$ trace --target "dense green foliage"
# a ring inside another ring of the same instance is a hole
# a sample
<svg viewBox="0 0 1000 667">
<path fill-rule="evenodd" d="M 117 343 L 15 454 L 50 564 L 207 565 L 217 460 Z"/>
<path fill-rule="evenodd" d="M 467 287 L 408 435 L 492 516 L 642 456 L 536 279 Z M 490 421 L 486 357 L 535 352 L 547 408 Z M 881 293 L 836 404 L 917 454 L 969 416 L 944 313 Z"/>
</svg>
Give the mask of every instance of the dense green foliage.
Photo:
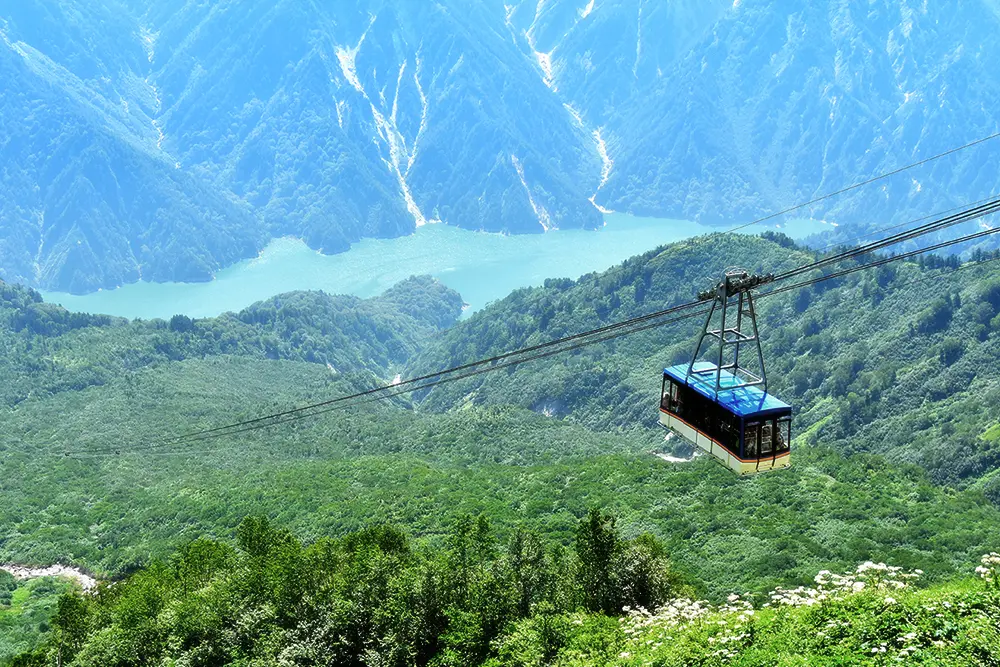
<svg viewBox="0 0 1000 667">
<path fill-rule="evenodd" d="M 7 661 L 17 654 L 32 650 L 40 643 L 40 638 L 50 631 L 53 613 L 56 609 L 58 599 L 69 587 L 64 581 L 50 578 L 38 579 L 23 583 L 15 581 L 6 571 L 0 569 L 0 665 L 6 665 Z"/>
<path fill-rule="evenodd" d="M 520 291 L 442 333 L 459 312 L 461 298 L 428 279 L 412 279 L 380 298 L 364 301 L 313 294 L 289 294 L 213 320 L 137 322 L 71 314 L 43 303 L 29 290 L 3 285 L 0 336 L 7 351 L 0 426 L 0 560 L 40 565 L 71 561 L 112 577 L 147 568 L 136 578 L 164 589 L 171 552 L 203 537 L 231 542 L 245 516 L 262 515 L 294 532 L 307 544 L 336 543 L 374 523 L 404 526 L 415 564 L 444 558 L 460 517 L 487 515 L 499 546 L 526 531 L 539 536 L 547 551 L 580 547 L 588 562 L 572 569 L 574 583 L 558 586 L 573 602 L 538 617 L 521 611 L 511 618 L 509 643 L 468 639 L 447 646 L 477 660 L 529 651 L 550 617 L 566 643 L 544 655 L 569 662 L 603 646 L 619 655 L 626 640 L 606 614 L 618 614 L 629 588 L 613 565 L 623 543 L 669 556 L 674 573 L 716 604 L 733 592 L 763 593 L 777 586 L 809 585 L 818 570 L 847 571 L 866 559 L 922 569 L 926 581 L 939 582 L 971 568 L 982 553 L 1000 550 L 997 476 L 987 470 L 996 447 L 997 310 L 994 263 L 963 267 L 908 263 L 760 301 L 772 387 L 797 406 L 792 470 L 743 480 L 703 457 L 678 465 L 653 456 L 668 446 L 654 423 L 660 368 L 688 353 L 694 321 L 416 396 L 339 411 L 275 429 L 180 445 L 167 442 L 174 435 L 330 398 L 389 379 L 397 372 L 417 373 L 690 300 L 691 292 L 715 281 L 715 267 L 733 264 L 776 271 L 809 261 L 811 255 L 778 235 L 765 239 L 711 236 L 660 249 L 601 274 Z M 615 515 L 621 539 L 578 540 L 578 528 L 594 506 Z M 573 623 L 580 606 L 604 613 L 579 618 L 600 637 L 593 642 Z M 974 451 L 943 447 L 934 438 L 962 443 L 963 433 L 976 434 Z M 945 475 L 961 461 L 979 462 L 971 473 Z"/>
<path fill-rule="evenodd" d="M 306 536 L 339 535 L 375 520 L 397 523 L 434 542 L 459 513 L 488 513 L 502 537 L 520 523 L 568 543 L 576 521 L 594 503 L 614 511 L 628 535 L 651 532 L 666 544 L 678 566 L 695 574 L 713 595 L 804 580 L 823 567 L 843 568 L 872 557 L 927 570 L 932 577 L 947 575 L 984 551 L 998 549 L 1000 512 L 976 492 L 954 493 L 931 485 L 921 470 L 859 455 L 847 459 L 827 451 L 800 448 L 793 471 L 742 481 L 707 459 L 674 466 L 649 455 L 663 445 L 660 433 L 609 434 L 513 408 L 471 408 L 442 415 L 414 413 L 388 405 L 341 412 L 290 427 L 184 446 L 155 445 L 182 423 L 190 430 L 337 395 L 348 387 L 318 364 L 223 357 L 173 363 L 138 373 L 135 379 L 25 402 L 3 417 L 5 482 L 0 490 L 0 523 L 4 528 L 0 559 L 46 564 L 67 558 L 105 572 L 124 572 L 201 535 L 229 536 L 244 515 L 264 512 Z"/>
<path fill-rule="evenodd" d="M 837 449 L 885 454 L 893 461 L 919 463 L 938 481 L 962 485 L 988 479 L 1000 462 L 999 443 L 982 437 L 1000 412 L 1000 311 L 998 262 L 986 261 L 956 270 L 957 260 L 900 263 L 817 284 L 811 287 L 757 300 L 770 390 L 796 407 L 795 430 L 814 430 L 816 441 Z M 413 373 L 454 364 L 689 302 L 697 290 L 715 284 L 719 266 L 742 266 L 751 270 L 777 272 L 807 263 L 813 256 L 782 239 L 747 239 L 718 235 L 675 244 L 640 256 L 606 272 L 571 281 L 550 281 L 544 288 L 520 290 L 451 329 L 410 364 Z M 518 405 L 538 411 L 545 410 L 595 428 L 648 428 L 657 418 L 649 397 L 659 392 L 658 369 L 690 358 L 699 318 L 523 366 L 508 373 L 487 375 L 433 389 L 423 402 L 424 407 L 447 410 L 457 403 Z"/>
<path fill-rule="evenodd" d="M 39 651 L 37 664 L 90 665 L 106 667 L 161 664 L 175 659 L 183 664 L 295 664 L 478 665 L 493 652 L 493 644 L 511 624 L 544 610 L 551 615 L 580 608 L 597 611 L 629 604 L 658 605 L 680 590 L 658 543 L 648 535 L 629 542 L 618 536 L 611 518 L 594 511 L 578 526 L 574 550 L 547 543 L 530 531 L 516 530 L 506 544 L 499 544 L 486 518 L 460 517 L 438 550 L 419 549 L 396 527 L 376 526 L 337 540 L 324 539 L 307 546 L 262 518 L 247 518 L 237 530 L 237 551 L 224 543 L 198 539 L 171 557 L 89 597 L 66 596 L 60 601 L 49 646 Z M 596 581 L 608 587 L 606 595 L 596 599 L 585 584 Z M 36 664 L 23 658 L 14 665 Z"/>
<path fill-rule="evenodd" d="M 307 545 L 260 517 L 244 519 L 237 531 L 236 545 L 199 539 L 123 581 L 101 587 L 94 596 L 63 595 L 52 618 L 53 633 L 42 647 L 13 659 L 13 667 L 129 667 L 133 665 L 251 665 L 259 667 L 318 664 L 403 666 L 682 665 L 890 664 L 903 660 L 911 664 L 994 665 L 1000 644 L 1000 589 L 996 584 L 1000 555 L 986 555 L 977 571 L 981 578 L 920 592 L 912 589 L 921 572 L 868 561 L 844 576 L 822 570 L 808 586 L 775 590 L 767 596 L 730 595 L 723 605 L 691 599 L 692 590 L 673 575 L 663 546 L 648 534 L 624 541 L 609 516 L 592 509 L 577 525 L 572 548 L 548 543 L 531 531 L 517 528 L 504 544 L 498 541 L 486 517 L 459 517 L 438 549 L 422 549 L 397 528 L 379 524 L 338 539 L 322 539 Z"/>
</svg>

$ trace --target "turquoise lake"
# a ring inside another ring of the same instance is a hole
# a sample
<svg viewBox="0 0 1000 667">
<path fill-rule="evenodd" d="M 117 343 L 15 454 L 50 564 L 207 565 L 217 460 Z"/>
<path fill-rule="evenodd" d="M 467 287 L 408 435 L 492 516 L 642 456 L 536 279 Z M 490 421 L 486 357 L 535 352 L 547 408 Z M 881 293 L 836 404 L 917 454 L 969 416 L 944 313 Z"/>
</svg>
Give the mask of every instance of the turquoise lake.
<svg viewBox="0 0 1000 667">
<path fill-rule="evenodd" d="M 252 303 L 287 291 L 320 290 L 333 294 L 352 294 L 363 298 L 375 296 L 411 275 L 432 275 L 463 295 L 471 313 L 521 287 L 541 285 L 546 278 L 576 278 L 591 271 L 600 271 L 663 244 L 719 230 L 689 221 L 635 217 L 623 214 L 607 214 L 605 227 L 597 231 L 563 230 L 542 234 L 509 236 L 469 231 L 443 225 L 425 225 L 409 236 L 392 239 L 365 239 L 343 254 L 322 255 L 295 238 L 274 239 L 257 257 L 221 270 L 213 281 L 202 283 L 137 283 L 84 295 L 42 292 L 46 301 L 60 304 L 72 311 L 110 314 L 130 318 L 168 318 L 175 314 L 209 318 L 227 311 L 238 311 Z M 830 229 L 823 222 L 803 220 L 776 228 L 796 239 Z M 762 226 L 744 230 L 749 233 L 760 233 Z"/>
</svg>

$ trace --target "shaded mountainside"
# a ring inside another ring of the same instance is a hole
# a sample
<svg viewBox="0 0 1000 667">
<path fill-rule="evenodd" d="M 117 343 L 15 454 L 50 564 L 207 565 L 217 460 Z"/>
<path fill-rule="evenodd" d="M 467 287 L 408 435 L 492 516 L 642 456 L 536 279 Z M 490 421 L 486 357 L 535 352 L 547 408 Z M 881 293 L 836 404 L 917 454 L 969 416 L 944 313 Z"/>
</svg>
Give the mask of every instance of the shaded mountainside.
<svg viewBox="0 0 1000 667">
<path fill-rule="evenodd" d="M 758 301 L 770 390 L 796 406 L 795 432 L 809 434 L 807 440 L 850 451 L 869 451 L 926 467 L 938 481 L 964 485 L 981 479 L 1000 501 L 1000 442 L 990 435 L 1000 412 L 1000 272 L 995 261 L 954 271 L 955 262 L 932 259 L 922 264 L 906 261 Z M 788 241 L 715 235 L 675 244 L 632 259 L 604 273 L 587 275 L 576 281 L 549 281 L 545 287 L 520 290 L 457 325 L 410 363 L 410 375 L 453 365 L 692 301 L 694 294 L 718 281 L 717 266 L 741 266 L 753 271 L 776 272 L 810 262 L 813 256 Z M 439 411 L 458 405 L 510 404 L 571 419 L 595 428 L 634 428 L 654 425 L 662 367 L 689 360 L 700 318 L 638 334 L 524 366 L 431 389 L 421 405 Z"/>
<path fill-rule="evenodd" d="M 253 254 L 271 236 L 294 234 L 324 252 L 339 252 L 364 236 L 398 236 L 427 221 L 438 220 L 468 228 L 510 232 L 542 232 L 546 227 L 599 227 L 601 215 L 587 200 L 600 178 L 600 159 L 587 146 L 587 138 L 541 81 L 530 62 L 494 25 L 494 13 L 481 5 L 359 2 L 322 8 L 297 2 L 211 5 L 176 1 L 124 8 L 113 0 L 92 4 L 65 0 L 53 6 L 32 2 L 0 12 L 5 88 L 22 91 L 6 104 L 2 121 L 14 139 L 3 147 L 14 172 L 3 178 L 4 198 L 17 207 L 4 216 L 2 264 L 6 279 L 79 292 L 138 280 L 206 280 L 217 268 Z"/>
<path fill-rule="evenodd" d="M 608 0 L 588 4 L 577 0 L 525 1 L 514 3 L 511 16 L 517 31 L 551 64 L 552 84 L 559 96 L 578 110 L 588 127 L 599 128 L 615 165 L 595 201 L 607 208 L 679 218 L 726 222 L 770 212 L 996 132 L 1000 127 L 997 111 L 1000 87 L 988 67 L 1000 54 L 992 35 L 1000 22 L 1000 15 L 993 0 L 930 4 L 915 0 L 854 4 L 833 1 L 796 5 L 766 0 L 652 3 L 642 0 Z M 802 213 L 861 225 L 924 214 L 994 193 L 1000 185 L 993 163 L 1000 148 L 981 148 Z"/>
<path fill-rule="evenodd" d="M 989 65 L 1000 58 L 993 35 L 1000 21 L 995 3 L 876 2 L 862 7 L 831 1 L 797 7 L 769 0 L 651 3 L 646 0 L 447 1 L 429 4 L 358 0 L 328 5 L 295 1 L 230 3 L 133 0 L 25 0 L 0 8 L 0 83 L 9 93 L 0 104 L 1 155 L 8 167 L 0 183 L 0 277 L 38 287 L 83 292 L 139 280 L 208 280 L 219 268 L 256 253 L 272 236 L 293 235 L 326 252 L 343 251 L 360 238 L 399 236 L 430 220 L 502 233 L 598 227 L 603 209 L 716 222 L 752 218 L 997 131 L 998 88 Z M 914 217 L 983 197 L 999 188 L 992 143 L 801 213 L 863 227 Z"/>
<path fill-rule="evenodd" d="M 0 108 L 0 123 L 5 139 L 0 145 L 0 157 L 9 166 L 0 182 L 0 257 L 4 278 L 80 292 L 139 280 L 208 280 L 217 269 L 254 254 L 264 240 L 263 229 L 250 210 L 151 150 L 131 134 L 118 101 L 114 105 L 28 44 L 0 42 L 0 84 L 5 92 Z"/>
<path fill-rule="evenodd" d="M 316 247 L 336 252 L 364 235 L 396 235 L 430 219 L 488 231 L 541 232 L 544 227 L 597 227 L 600 214 L 589 205 L 584 184 L 599 179 L 599 158 L 580 149 L 581 133 L 497 25 L 495 13 L 481 3 L 391 3 L 357 0 L 330 6 L 259 2 L 211 8 L 189 4 L 179 11 L 157 6 L 149 12 L 158 30 L 153 66 L 165 100 L 162 116 L 167 149 L 175 151 L 185 164 L 198 164 L 259 209 L 273 232 L 299 234 Z M 252 29 L 250 44 L 235 49 L 230 36 Z M 199 62 L 206 71 L 194 77 L 190 64 Z"/>
</svg>

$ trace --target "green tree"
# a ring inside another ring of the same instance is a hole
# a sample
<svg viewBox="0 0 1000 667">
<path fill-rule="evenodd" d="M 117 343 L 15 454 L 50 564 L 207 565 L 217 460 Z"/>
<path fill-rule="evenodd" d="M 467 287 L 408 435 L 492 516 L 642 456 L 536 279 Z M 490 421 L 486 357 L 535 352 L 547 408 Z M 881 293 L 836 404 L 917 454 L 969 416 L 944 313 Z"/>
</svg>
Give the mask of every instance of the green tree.
<svg viewBox="0 0 1000 667">
<path fill-rule="evenodd" d="M 507 550 L 507 558 L 511 572 L 516 594 L 516 603 L 518 614 L 522 617 L 527 617 L 534 606 L 543 600 L 551 583 L 551 579 L 544 544 L 536 533 L 519 527 L 510 538 Z"/>
<path fill-rule="evenodd" d="M 603 513 L 600 509 L 592 508 L 586 517 L 580 521 L 577 528 L 575 545 L 579 568 L 579 579 L 582 591 L 584 606 L 591 611 L 613 614 L 620 613 L 622 599 L 618 571 L 619 561 L 622 551 L 622 543 L 616 528 L 616 519 L 611 515 Z"/>
<path fill-rule="evenodd" d="M 80 650 L 86 641 L 89 628 L 89 609 L 87 601 L 80 595 L 76 593 L 68 593 L 60 598 L 52 622 L 57 665 L 69 664 Z"/>
</svg>

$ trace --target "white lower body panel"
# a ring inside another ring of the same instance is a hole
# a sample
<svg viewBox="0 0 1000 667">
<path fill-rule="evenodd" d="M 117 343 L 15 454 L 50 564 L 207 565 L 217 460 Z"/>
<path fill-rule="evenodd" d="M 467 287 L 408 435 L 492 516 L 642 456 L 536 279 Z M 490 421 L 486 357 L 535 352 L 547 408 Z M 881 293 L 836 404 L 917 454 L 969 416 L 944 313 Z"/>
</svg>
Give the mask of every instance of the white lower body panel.
<svg viewBox="0 0 1000 667">
<path fill-rule="evenodd" d="M 745 461 L 734 455 L 716 441 L 690 425 L 679 417 L 660 409 L 660 423 L 704 451 L 710 454 L 739 475 L 748 475 L 778 469 L 790 467 L 790 452 L 785 452 L 777 456 Z"/>
</svg>

